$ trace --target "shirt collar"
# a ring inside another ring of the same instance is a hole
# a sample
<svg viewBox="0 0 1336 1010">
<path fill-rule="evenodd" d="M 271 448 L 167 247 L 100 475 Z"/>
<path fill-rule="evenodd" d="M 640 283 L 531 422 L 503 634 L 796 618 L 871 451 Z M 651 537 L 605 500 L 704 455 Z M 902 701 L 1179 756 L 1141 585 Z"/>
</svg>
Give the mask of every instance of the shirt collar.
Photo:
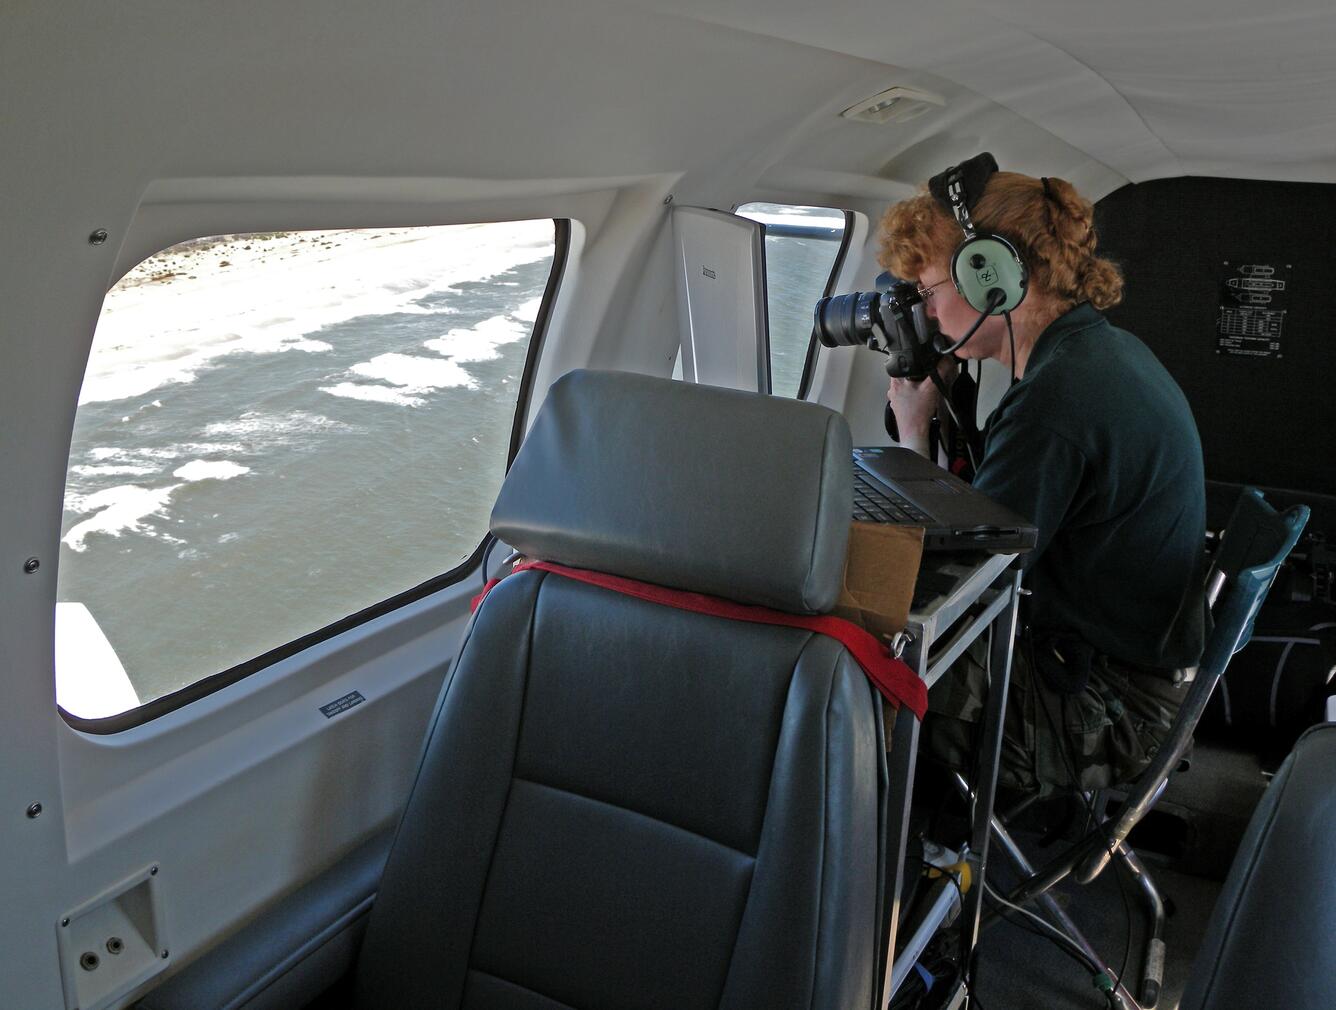
<svg viewBox="0 0 1336 1010">
<path fill-rule="evenodd" d="M 1040 335 L 1031 351 L 1026 367 L 1027 375 L 1035 368 L 1041 365 L 1051 356 L 1067 337 L 1082 330 L 1103 322 L 1105 317 L 1087 301 L 1077 305 L 1053 321 Z"/>
</svg>

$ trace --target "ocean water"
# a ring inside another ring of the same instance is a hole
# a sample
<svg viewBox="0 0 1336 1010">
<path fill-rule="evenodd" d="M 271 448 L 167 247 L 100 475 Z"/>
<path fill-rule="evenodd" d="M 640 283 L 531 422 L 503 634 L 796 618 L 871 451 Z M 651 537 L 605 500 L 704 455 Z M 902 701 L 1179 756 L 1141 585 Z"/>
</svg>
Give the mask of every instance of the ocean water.
<svg viewBox="0 0 1336 1010">
<path fill-rule="evenodd" d="M 504 471 L 519 383 L 553 253 L 553 223 L 541 221 L 460 227 L 242 236 L 172 248 L 140 265 L 108 294 L 79 401 L 65 499 L 57 599 L 84 604 L 105 634 L 142 704 L 255 657 L 446 572 L 472 553 L 483 536 Z M 810 334 L 812 305 L 820 295 L 838 243 L 818 238 L 767 239 L 774 391 L 795 394 Z M 92 700 L 61 696 L 62 705 L 78 716 L 110 715 Z"/>
<path fill-rule="evenodd" d="M 822 296 L 839 248 L 845 224 L 845 212 L 829 208 L 753 202 L 740 206 L 736 213 L 767 225 L 765 240 L 768 321 L 771 353 L 772 393 L 791 397 L 797 395 L 810 341 L 815 303 Z"/>
<path fill-rule="evenodd" d="M 502 478 L 529 335 L 550 270 L 554 234 L 549 221 L 425 235 L 381 258 L 382 241 L 371 241 L 345 260 L 325 257 L 318 284 L 303 275 L 308 249 L 287 256 L 285 240 L 251 241 L 250 259 L 225 244 L 195 255 L 190 274 L 110 293 L 76 419 L 66 494 L 57 599 L 84 604 L 107 636 L 142 703 L 243 662 L 452 569 L 480 543 Z M 214 278 L 220 261 L 235 279 L 220 295 Z M 260 317 L 251 312 L 257 291 L 268 300 Z M 405 283 L 404 261 L 411 262 L 416 280 Z M 255 262 L 260 246 L 268 247 L 267 263 Z M 61 699 L 78 716 L 79 699 Z"/>
<path fill-rule="evenodd" d="M 811 337 L 815 304 L 821 298 L 839 246 L 838 240 L 807 238 L 766 238 L 768 318 L 771 349 L 772 393 L 792 397 L 797 395 Z"/>
</svg>

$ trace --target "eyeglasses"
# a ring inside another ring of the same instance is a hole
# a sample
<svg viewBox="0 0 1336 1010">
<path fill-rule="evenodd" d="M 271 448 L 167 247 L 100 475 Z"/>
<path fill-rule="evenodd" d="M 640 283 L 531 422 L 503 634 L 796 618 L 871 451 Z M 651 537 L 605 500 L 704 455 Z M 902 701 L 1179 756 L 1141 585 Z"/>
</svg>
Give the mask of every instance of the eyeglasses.
<svg viewBox="0 0 1336 1010">
<path fill-rule="evenodd" d="M 917 288 L 917 292 L 921 298 L 925 303 L 931 300 L 935 293 L 935 289 L 948 282 L 949 278 L 935 283 L 925 288 L 921 286 Z"/>
</svg>

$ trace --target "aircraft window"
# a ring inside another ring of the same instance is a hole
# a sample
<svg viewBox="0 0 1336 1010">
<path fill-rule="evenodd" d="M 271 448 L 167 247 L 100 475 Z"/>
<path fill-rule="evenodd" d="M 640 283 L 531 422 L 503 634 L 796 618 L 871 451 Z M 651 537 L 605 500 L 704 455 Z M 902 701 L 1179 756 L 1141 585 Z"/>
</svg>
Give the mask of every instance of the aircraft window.
<svg viewBox="0 0 1336 1010">
<path fill-rule="evenodd" d="M 565 248 L 565 222 L 540 220 L 476 225 L 224 235 L 177 244 L 138 264 L 106 296 L 79 398 L 66 483 L 56 615 L 57 702 L 75 724 L 133 711 L 139 722 L 450 582 L 478 548 L 510 456 L 517 403 L 529 379 L 530 341 Z"/>
<path fill-rule="evenodd" d="M 765 224 L 767 300 L 773 394 L 798 397 L 811 342 L 814 305 L 825 293 L 836 268 L 846 228 L 846 212 L 827 208 L 755 202 L 739 206 L 736 213 Z"/>
</svg>

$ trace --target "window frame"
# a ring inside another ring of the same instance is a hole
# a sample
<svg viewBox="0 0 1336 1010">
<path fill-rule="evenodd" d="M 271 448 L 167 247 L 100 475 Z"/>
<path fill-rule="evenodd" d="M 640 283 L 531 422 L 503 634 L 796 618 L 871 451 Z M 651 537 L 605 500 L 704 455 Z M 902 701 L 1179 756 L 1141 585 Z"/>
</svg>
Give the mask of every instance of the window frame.
<svg viewBox="0 0 1336 1010">
<path fill-rule="evenodd" d="M 770 200 L 747 200 L 735 204 L 732 213 L 740 215 L 741 208 L 757 203 L 767 203 L 779 206 L 802 206 L 837 211 L 843 215 L 843 221 L 840 242 L 824 287 L 821 298 L 830 297 L 833 293 L 846 261 L 851 246 L 855 215 L 853 211 L 846 208 L 825 207 L 820 204 L 785 204 Z M 820 346 L 813 333 L 810 337 L 797 390 L 792 398 L 803 401 L 807 399 L 814 377 L 816 361 Z M 810 232 L 825 230 L 814 226 L 790 225 L 773 225 L 762 223 L 764 237 L 785 237 L 802 238 Z M 766 335 L 766 353 L 769 370 L 773 378 L 773 349 L 770 339 L 769 325 L 767 320 Z M 764 281 L 768 311 L 769 288 L 768 270 Z M 772 386 L 765 392 L 775 396 Z"/>
<path fill-rule="evenodd" d="M 851 247 L 855 220 L 853 211 L 846 209 L 842 211 L 844 216 L 844 226 L 840 244 L 824 289 L 822 297 L 831 297 L 834 293 Z M 809 338 L 809 344 L 799 385 L 795 398 L 803 401 L 807 400 L 815 374 L 815 368 L 820 346 L 814 332 Z"/>
<path fill-rule="evenodd" d="M 112 717 L 86 718 L 72 714 L 57 703 L 56 711 L 72 729 L 102 737 L 133 729 L 201 699 L 314 646 L 464 580 L 477 569 L 496 539 L 488 530 L 473 552 L 456 567 L 410 588 L 223 671 L 203 677 L 193 683 Z M 553 218 L 554 242 L 552 265 L 529 339 L 525 364 L 519 385 L 505 470 L 507 474 L 523 440 L 538 363 L 544 348 L 556 298 L 567 267 L 571 243 L 571 221 L 567 218 Z"/>
</svg>

